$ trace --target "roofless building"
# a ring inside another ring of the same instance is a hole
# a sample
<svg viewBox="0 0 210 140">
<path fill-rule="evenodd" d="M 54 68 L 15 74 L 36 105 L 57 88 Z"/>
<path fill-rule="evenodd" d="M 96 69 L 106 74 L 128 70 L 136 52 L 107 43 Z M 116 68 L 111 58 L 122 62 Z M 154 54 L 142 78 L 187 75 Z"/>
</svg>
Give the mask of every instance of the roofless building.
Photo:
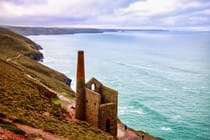
<svg viewBox="0 0 210 140">
<path fill-rule="evenodd" d="M 85 69 L 84 56 L 84 52 L 82 51 L 78 51 L 77 71 L 76 88 L 76 112 L 75 117 L 80 120 L 84 120 L 93 125 L 96 127 L 100 128 L 101 130 L 106 131 L 114 136 L 118 135 L 117 134 L 117 114 L 118 96 L 118 92 L 115 90 L 105 86 L 95 78 L 90 79 L 86 84 L 85 81 Z"/>
</svg>

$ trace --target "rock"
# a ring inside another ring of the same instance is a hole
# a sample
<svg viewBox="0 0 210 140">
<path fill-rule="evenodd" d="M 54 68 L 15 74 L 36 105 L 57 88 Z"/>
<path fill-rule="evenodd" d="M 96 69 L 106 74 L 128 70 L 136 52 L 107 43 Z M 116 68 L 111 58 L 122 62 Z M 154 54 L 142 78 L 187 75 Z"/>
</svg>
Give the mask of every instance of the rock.
<svg viewBox="0 0 210 140">
<path fill-rule="evenodd" d="M 66 77 L 64 80 L 64 81 L 67 85 L 71 86 L 71 84 L 72 80 L 70 78 Z"/>
<path fill-rule="evenodd" d="M 39 44 L 35 44 L 35 48 L 38 50 L 43 50 L 43 49 Z"/>
<path fill-rule="evenodd" d="M 34 60 L 38 61 L 42 61 L 43 59 L 44 58 L 42 53 L 38 52 L 36 52 L 29 54 L 29 57 Z"/>
<path fill-rule="evenodd" d="M 50 113 L 48 112 L 44 112 L 43 114 L 44 116 L 49 117 L 50 115 Z"/>
</svg>

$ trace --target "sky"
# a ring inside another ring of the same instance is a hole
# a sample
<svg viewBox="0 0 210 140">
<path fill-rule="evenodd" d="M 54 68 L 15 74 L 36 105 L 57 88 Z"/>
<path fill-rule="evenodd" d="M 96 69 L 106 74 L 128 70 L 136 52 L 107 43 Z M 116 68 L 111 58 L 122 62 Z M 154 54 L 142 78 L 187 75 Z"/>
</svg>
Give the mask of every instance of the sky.
<svg viewBox="0 0 210 140">
<path fill-rule="evenodd" d="M 210 0 L 0 0 L 0 25 L 32 26 L 75 27 L 87 27 L 110 28 L 124 28 L 155 29 L 167 29 L 206 30 L 210 30 Z"/>
</svg>

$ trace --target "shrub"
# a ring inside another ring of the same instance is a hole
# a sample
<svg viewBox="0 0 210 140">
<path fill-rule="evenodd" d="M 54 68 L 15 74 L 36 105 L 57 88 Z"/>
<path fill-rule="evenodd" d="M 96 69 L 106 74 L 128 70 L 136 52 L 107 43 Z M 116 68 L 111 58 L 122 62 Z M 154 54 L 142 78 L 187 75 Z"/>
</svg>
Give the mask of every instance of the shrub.
<svg viewBox="0 0 210 140">
<path fill-rule="evenodd" d="M 18 123 L 23 124 L 27 124 L 26 121 L 25 121 L 21 119 L 15 119 L 12 121 Z"/>
</svg>

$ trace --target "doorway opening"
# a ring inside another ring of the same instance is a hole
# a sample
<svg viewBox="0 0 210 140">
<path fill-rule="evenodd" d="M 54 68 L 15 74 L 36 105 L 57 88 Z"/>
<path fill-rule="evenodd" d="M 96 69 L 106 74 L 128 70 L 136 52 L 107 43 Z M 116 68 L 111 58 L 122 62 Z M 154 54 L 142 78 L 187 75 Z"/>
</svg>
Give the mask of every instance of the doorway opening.
<svg viewBox="0 0 210 140">
<path fill-rule="evenodd" d="M 110 134 L 110 121 L 109 117 L 106 121 L 106 132 L 109 132 Z"/>
</svg>

